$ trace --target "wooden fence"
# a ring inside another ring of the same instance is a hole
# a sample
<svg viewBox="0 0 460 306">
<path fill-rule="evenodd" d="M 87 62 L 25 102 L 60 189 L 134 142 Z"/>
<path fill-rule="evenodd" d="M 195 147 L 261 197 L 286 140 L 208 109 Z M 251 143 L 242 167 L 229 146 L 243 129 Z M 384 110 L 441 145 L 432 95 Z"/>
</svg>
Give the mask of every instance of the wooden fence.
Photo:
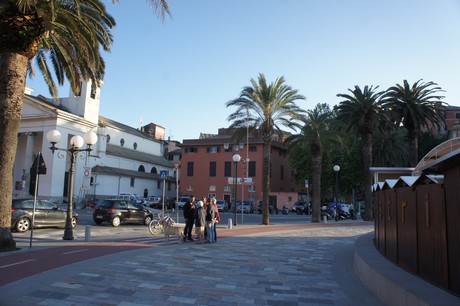
<svg viewBox="0 0 460 306">
<path fill-rule="evenodd" d="M 376 248 L 387 258 L 402 268 L 420 277 L 429 282 L 460 297 L 460 173 L 455 173 L 456 180 L 448 180 L 440 183 L 423 174 L 411 185 L 400 179 L 392 186 L 384 184 L 374 192 L 375 239 Z"/>
</svg>

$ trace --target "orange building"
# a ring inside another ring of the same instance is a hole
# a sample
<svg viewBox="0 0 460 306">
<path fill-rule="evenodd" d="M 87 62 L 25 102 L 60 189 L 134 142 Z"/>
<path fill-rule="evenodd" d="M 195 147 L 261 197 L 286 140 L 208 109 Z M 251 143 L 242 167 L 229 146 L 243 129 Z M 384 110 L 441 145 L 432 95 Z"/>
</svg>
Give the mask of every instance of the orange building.
<svg viewBox="0 0 460 306">
<path fill-rule="evenodd" d="M 228 203 L 234 203 L 234 186 L 236 186 L 236 198 L 239 202 L 248 200 L 253 203 L 255 211 L 257 211 L 257 204 L 262 198 L 262 178 L 264 145 L 261 139 L 250 136 L 239 143 L 232 143 L 232 137 L 231 130 L 222 128 L 217 135 L 201 134 L 199 139 L 192 139 L 184 140 L 182 146 L 182 154 L 180 176 L 180 195 L 193 195 L 198 198 L 205 197 L 214 197 L 219 200 L 224 200 Z M 271 163 L 270 202 L 280 209 L 286 202 L 290 208 L 298 198 L 299 187 L 295 184 L 293 171 L 290 166 L 286 149 L 277 139 L 272 142 Z M 234 167 L 233 154 L 240 154 L 241 160 Z"/>
</svg>

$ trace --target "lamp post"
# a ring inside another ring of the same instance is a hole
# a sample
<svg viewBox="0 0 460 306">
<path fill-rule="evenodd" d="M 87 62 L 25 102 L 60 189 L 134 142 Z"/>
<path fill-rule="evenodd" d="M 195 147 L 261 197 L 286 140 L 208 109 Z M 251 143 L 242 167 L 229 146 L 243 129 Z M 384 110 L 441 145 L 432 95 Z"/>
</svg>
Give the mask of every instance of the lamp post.
<svg viewBox="0 0 460 306">
<path fill-rule="evenodd" d="M 334 202 L 337 203 L 339 195 L 339 191 L 338 178 L 338 173 L 340 170 L 340 166 L 338 165 L 334 165 L 333 168 L 334 172 L 335 170 L 336 176 L 336 194 L 334 198 Z"/>
<path fill-rule="evenodd" d="M 237 167 L 239 160 L 240 162 L 241 156 L 238 154 L 234 154 L 233 157 L 235 173 L 234 172 L 233 184 L 234 202 L 234 221 L 233 225 L 236 226 L 237 224 L 237 198 Z"/>
<path fill-rule="evenodd" d="M 179 187 L 178 183 L 179 175 L 180 162 L 175 162 L 174 165 L 176 172 L 175 174 L 176 178 L 176 198 L 175 205 L 174 209 L 176 210 L 177 217 L 176 219 L 178 223 L 179 221 L 179 210 L 177 207 L 177 203 L 179 200 Z"/>
<path fill-rule="evenodd" d="M 51 148 L 53 155 L 55 150 L 67 151 L 70 155 L 69 181 L 68 184 L 68 203 L 66 221 L 64 233 L 63 240 L 74 240 L 72 222 L 73 194 L 73 188 L 75 165 L 75 158 L 79 152 L 92 152 L 91 146 L 97 142 L 97 134 L 91 131 L 87 133 L 82 137 L 78 135 L 73 136 L 70 140 L 70 148 L 62 149 L 55 146 L 60 141 L 61 137 L 61 133 L 57 130 L 52 130 L 47 133 L 46 137 L 48 141 L 52 144 Z M 86 143 L 88 147 L 84 149 L 78 149 Z"/>
</svg>

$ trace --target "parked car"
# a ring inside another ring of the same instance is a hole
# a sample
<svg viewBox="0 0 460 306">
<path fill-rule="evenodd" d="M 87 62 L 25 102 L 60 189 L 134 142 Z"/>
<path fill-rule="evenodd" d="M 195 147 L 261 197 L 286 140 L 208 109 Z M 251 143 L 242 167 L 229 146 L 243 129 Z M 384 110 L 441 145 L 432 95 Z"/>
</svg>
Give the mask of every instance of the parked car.
<svg viewBox="0 0 460 306">
<path fill-rule="evenodd" d="M 153 208 L 158 208 L 156 209 L 162 208 L 162 196 L 149 196 L 146 200 L 146 205 Z"/>
<path fill-rule="evenodd" d="M 140 204 L 133 204 L 130 200 L 118 199 L 107 199 L 100 202 L 96 207 L 93 212 L 93 219 L 96 224 L 101 224 L 102 222 L 106 222 L 110 223 L 114 227 L 118 226 L 123 223 L 138 223 L 148 225 L 153 218 L 153 213 L 149 210 L 144 207 Z"/>
<path fill-rule="evenodd" d="M 177 209 L 183 209 L 183 207 L 185 204 L 185 203 L 189 201 L 190 197 L 191 196 L 185 196 L 181 197 L 179 201 L 177 203 Z"/>
<path fill-rule="evenodd" d="M 272 205 L 274 204 L 269 203 L 269 213 L 272 214 L 275 210 L 274 206 Z M 262 214 L 262 201 L 259 201 L 258 208 L 259 215 L 260 214 Z"/>
<path fill-rule="evenodd" d="M 145 201 L 144 198 L 137 194 L 131 193 L 121 193 L 116 197 L 119 199 L 125 199 L 129 200 L 134 204 L 144 204 Z"/>
<path fill-rule="evenodd" d="M 84 209 L 89 208 L 94 209 L 97 205 L 98 201 L 97 200 L 95 201 L 87 199 L 87 200 L 82 201 L 80 204 L 81 204 L 81 208 Z"/>
<path fill-rule="evenodd" d="M 253 203 L 249 201 L 245 201 L 244 200 L 243 205 L 240 200 L 236 205 L 236 209 L 237 213 L 241 213 L 241 212 L 245 213 L 249 213 L 250 214 L 254 213 L 254 208 L 252 204 Z"/>
<path fill-rule="evenodd" d="M 47 227 L 52 227 L 65 228 L 67 213 L 67 211 L 62 209 L 55 204 L 47 200 L 41 199 L 36 201 L 35 209 L 34 228 Z M 24 232 L 30 229 L 32 225 L 34 198 L 14 198 L 12 202 L 12 216 L 11 225 L 13 229 L 19 232 Z M 72 217 L 71 221 L 72 227 L 76 227 L 78 222 L 78 214 L 72 211 Z"/>
<path fill-rule="evenodd" d="M 219 212 L 226 212 L 228 210 L 228 206 L 226 202 L 224 201 L 226 200 L 216 200 L 216 204 Z"/>
</svg>

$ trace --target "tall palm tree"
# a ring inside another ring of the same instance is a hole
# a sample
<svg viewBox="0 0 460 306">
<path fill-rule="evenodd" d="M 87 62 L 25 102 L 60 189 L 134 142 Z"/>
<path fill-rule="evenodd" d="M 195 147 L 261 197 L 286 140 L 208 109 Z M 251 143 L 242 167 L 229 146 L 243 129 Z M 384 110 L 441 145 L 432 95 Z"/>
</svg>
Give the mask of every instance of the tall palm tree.
<svg viewBox="0 0 460 306">
<path fill-rule="evenodd" d="M 67 79 L 73 91 L 79 92 L 81 81 L 91 79 L 93 86 L 97 86 L 104 76 L 105 65 L 99 48 L 109 51 L 112 44 L 111 28 L 115 25 L 115 21 L 107 11 L 101 0 L 50 0 L 46 1 L 28 0 L 2 0 L 0 4 L 0 164 L 0 251 L 14 250 L 16 245 L 11 233 L 11 208 L 13 188 L 12 176 L 17 144 L 17 135 L 19 128 L 27 73 L 33 73 L 31 61 L 35 56 L 37 66 L 42 73 L 53 97 L 57 98 L 56 84 L 52 77 L 53 71 L 60 86 Z M 151 4 L 159 3 L 160 7 L 165 0 L 151 0 Z"/>
<path fill-rule="evenodd" d="M 339 132 L 331 128 L 331 121 L 333 117 L 333 113 L 329 106 L 330 105 L 325 104 L 317 104 L 315 108 L 306 112 L 306 116 L 302 120 L 303 125 L 300 130 L 300 134 L 296 134 L 291 136 L 286 139 L 285 143 L 288 147 L 290 151 L 297 149 L 306 149 L 310 150 L 312 173 L 312 191 L 313 195 L 312 200 L 312 222 L 320 222 L 321 218 L 321 177 L 322 171 L 321 167 L 322 163 L 323 148 L 327 144 L 340 142 Z"/>
<path fill-rule="evenodd" d="M 365 211 L 363 217 L 364 220 L 372 220 L 373 216 L 372 211 L 372 193 L 371 189 L 372 183 L 372 176 L 369 168 L 372 166 L 372 137 L 373 133 L 380 125 L 382 121 L 388 121 L 388 114 L 382 109 L 382 105 L 380 99 L 384 93 L 383 91 L 377 92 L 378 87 L 369 86 L 365 86 L 363 91 L 359 86 L 355 86 L 354 90 L 349 89 L 352 95 L 346 94 L 337 94 L 337 96 L 345 99 L 336 106 L 337 118 L 345 132 L 352 132 L 361 137 L 362 141 L 363 168 L 364 178 L 364 189 Z"/>
<path fill-rule="evenodd" d="M 263 74 L 259 74 L 258 80 L 251 79 L 252 86 L 244 87 L 239 97 L 226 103 L 227 107 L 237 106 L 236 111 L 229 115 L 228 119 L 231 123 L 230 128 L 245 129 L 247 125 L 251 133 L 260 136 L 264 142 L 263 163 L 263 176 L 262 191 L 263 195 L 262 218 L 262 224 L 269 225 L 269 209 L 270 173 L 271 147 L 273 138 L 276 133 L 281 140 L 283 136 L 282 126 L 294 129 L 296 120 L 300 119 L 304 111 L 299 108 L 296 104 L 296 100 L 303 100 L 306 98 L 285 83 L 284 77 L 279 77 L 272 84 L 267 84 L 266 78 Z"/>
<path fill-rule="evenodd" d="M 397 124 L 401 123 L 407 129 L 409 144 L 409 162 L 410 166 L 415 167 L 418 163 L 418 138 L 422 128 L 441 127 L 446 125 L 444 113 L 445 106 L 441 100 L 445 97 L 438 94 L 443 91 L 435 82 L 428 82 L 425 83 L 420 80 L 415 82 L 411 87 L 407 80 L 403 80 L 403 85 L 397 84 L 387 90 L 384 100 L 388 107 L 397 117 Z"/>
</svg>

